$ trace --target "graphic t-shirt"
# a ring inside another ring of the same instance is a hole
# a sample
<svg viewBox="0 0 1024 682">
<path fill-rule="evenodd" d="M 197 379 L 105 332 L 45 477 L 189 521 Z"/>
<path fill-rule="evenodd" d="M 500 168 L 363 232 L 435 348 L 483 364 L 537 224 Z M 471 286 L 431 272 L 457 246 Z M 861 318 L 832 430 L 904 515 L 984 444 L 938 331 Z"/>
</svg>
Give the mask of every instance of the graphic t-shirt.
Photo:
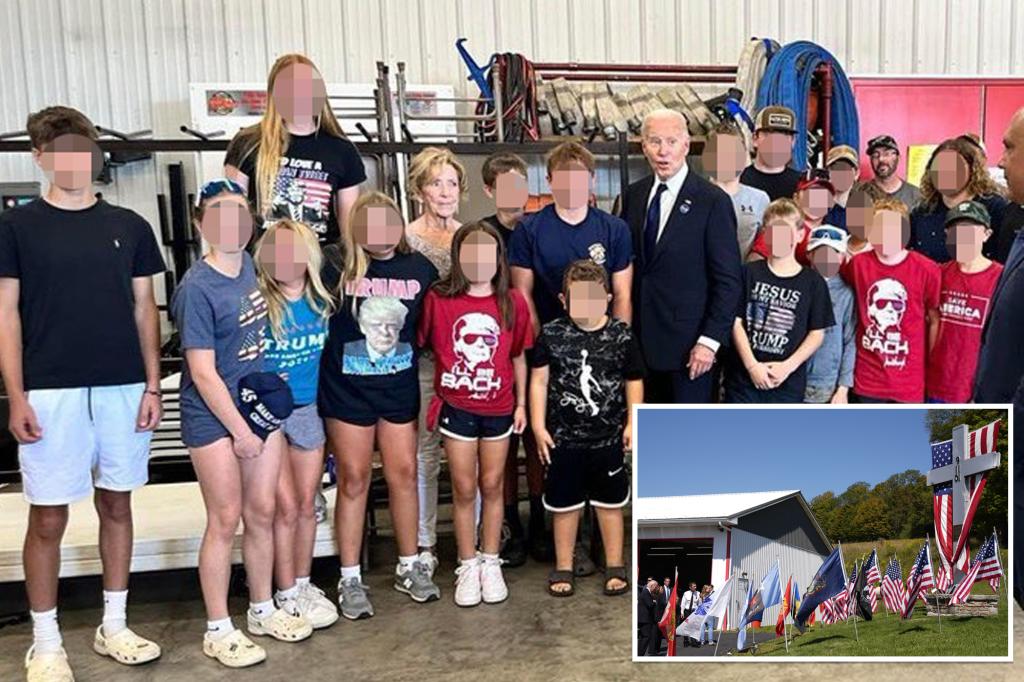
<svg viewBox="0 0 1024 682">
<path fill-rule="evenodd" d="M 150 276 L 165 271 L 164 261 L 150 225 L 135 212 L 100 201 L 83 210 L 62 210 L 40 199 L 0 213 L 0 277 L 19 279 L 19 311 L 21 319 L 22 366 L 25 390 L 119 385 L 143 382 L 146 378 L 134 309 L 133 278 Z"/>
<path fill-rule="evenodd" d="M 289 301 L 283 324 L 281 339 L 275 338 L 271 325 L 266 325 L 264 337 L 264 352 L 266 369 L 284 376 L 292 392 L 295 406 L 300 407 L 316 401 L 320 361 L 327 334 L 327 320 L 313 310 L 305 296 L 295 301 Z"/>
<path fill-rule="evenodd" d="M 741 183 L 764 191 L 772 201 L 779 198 L 793 198 L 796 192 L 796 188 L 801 178 L 800 172 L 790 167 L 786 167 L 783 171 L 776 173 L 766 173 L 758 169 L 753 164 L 745 168 L 740 177 Z"/>
<path fill-rule="evenodd" d="M 947 402 L 970 402 L 981 343 L 982 331 L 990 310 L 992 295 L 1003 269 L 1001 265 L 994 262 L 984 270 L 976 273 L 963 273 L 955 260 L 941 266 L 941 290 L 939 307 L 940 323 L 938 336 L 928 363 L 927 380 L 927 396 Z"/>
<path fill-rule="evenodd" d="M 761 227 L 764 212 L 770 202 L 768 195 L 763 191 L 755 188 L 740 184 L 738 193 L 730 196 L 737 217 L 737 235 L 741 259 L 745 260 Z"/>
<path fill-rule="evenodd" d="M 736 316 L 742 319 L 754 357 L 760 362 L 780 362 L 790 357 L 804 341 L 810 331 L 823 330 L 835 324 L 830 295 L 825 280 L 814 270 L 804 267 L 794 276 L 781 277 L 772 272 L 767 261 L 755 261 L 744 266 L 744 295 Z M 802 396 L 806 385 L 806 362 L 799 367 L 775 390 L 780 393 Z M 733 380 L 751 385 L 748 372 L 739 365 Z"/>
<path fill-rule="evenodd" d="M 316 233 L 321 243 L 335 243 L 340 239 L 339 221 L 335 209 L 335 197 L 338 190 L 358 185 L 366 179 L 364 165 L 354 144 L 347 139 L 335 137 L 323 131 L 307 135 L 290 135 L 289 146 L 280 159 L 280 168 L 273 190 L 273 198 L 263 209 L 268 219 L 291 219 L 306 224 Z M 250 133 L 241 132 L 231 141 L 225 157 L 225 164 L 234 166 L 248 177 L 248 195 L 252 204 L 256 206 L 258 181 L 256 172 L 259 140 Z"/>
<path fill-rule="evenodd" d="M 242 267 L 237 277 L 232 278 L 216 270 L 203 259 L 191 266 L 175 290 L 171 304 L 171 313 L 180 334 L 182 353 L 190 349 L 213 349 L 217 372 L 237 403 L 239 380 L 251 373 L 263 371 L 263 336 L 267 318 L 267 304 L 258 287 L 253 260 L 244 252 Z M 193 381 L 191 370 L 187 360 L 184 364 L 181 385 L 181 406 L 183 423 L 192 419 L 212 416 Z"/>
<path fill-rule="evenodd" d="M 432 348 L 435 358 L 435 392 L 447 404 L 473 414 L 494 416 L 511 414 L 515 406 L 513 358 L 518 356 L 533 345 L 533 332 L 526 301 L 522 293 L 514 289 L 509 292 L 513 303 L 514 319 L 511 330 L 503 324 L 496 296 L 478 297 L 465 294 L 455 297 L 442 297 L 433 289 L 426 294 L 420 320 L 418 336 L 420 346 Z"/>
<path fill-rule="evenodd" d="M 419 408 L 418 358 L 413 346 L 422 303 L 429 287 L 437 278 L 437 270 L 421 253 L 413 252 L 405 254 L 397 253 L 385 260 L 370 258 L 365 276 L 359 281 L 348 284 L 338 310 L 330 319 L 328 339 L 322 356 L 320 408 L 324 416 L 367 418 L 382 415 L 415 415 Z M 323 282 L 331 289 L 336 290 L 339 273 L 328 268 Z M 357 307 L 353 313 L 353 297 Z"/>
<path fill-rule="evenodd" d="M 640 347 L 630 327 L 622 321 L 611 318 L 603 328 L 593 331 L 582 330 L 567 316 L 545 324 L 534 348 L 534 367 L 549 366 L 546 425 L 557 447 L 582 448 L 606 447 L 621 442 L 626 416 L 625 381 L 644 378 L 644 367 Z"/>
<path fill-rule="evenodd" d="M 623 220 L 591 206 L 585 219 L 577 225 L 571 225 L 559 218 L 553 204 L 525 218 L 512 234 L 509 252 L 509 265 L 532 269 L 535 278 L 532 296 L 539 320 L 543 324 L 562 316 L 565 312 L 557 297 L 562 291 L 564 271 L 572 261 L 588 258 L 605 267 L 609 276 L 627 268 L 632 260 L 632 246 L 629 228 Z"/>
<path fill-rule="evenodd" d="M 941 287 L 941 274 L 938 266 L 919 253 L 909 252 L 904 260 L 896 265 L 885 265 L 872 250 L 855 256 L 844 264 L 840 274 L 854 290 L 857 307 L 857 352 L 854 375 L 854 392 L 864 396 L 901 402 L 923 402 L 925 395 L 925 373 L 927 346 L 927 311 L 938 307 Z"/>
</svg>

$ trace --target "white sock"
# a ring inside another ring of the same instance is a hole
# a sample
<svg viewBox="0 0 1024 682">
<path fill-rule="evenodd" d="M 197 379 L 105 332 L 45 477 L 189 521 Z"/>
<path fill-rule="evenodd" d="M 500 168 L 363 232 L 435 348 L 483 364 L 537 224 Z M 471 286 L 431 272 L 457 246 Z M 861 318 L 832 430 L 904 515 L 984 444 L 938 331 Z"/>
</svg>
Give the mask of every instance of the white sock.
<svg viewBox="0 0 1024 682">
<path fill-rule="evenodd" d="M 102 624 L 104 636 L 111 637 L 126 629 L 126 606 L 128 594 L 128 590 L 118 591 L 109 591 L 103 590 L 104 608 Z"/>
<path fill-rule="evenodd" d="M 468 559 L 460 559 L 459 561 L 460 565 L 470 565 L 478 563 L 479 559 L 479 556 L 475 556 Z"/>
<path fill-rule="evenodd" d="M 250 612 L 258 619 L 262 620 L 273 614 L 275 607 L 273 600 L 272 599 L 258 603 L 254 603 L 250 602 Z"/>
<path fill-rule="evenodd" d="M 299 588 L 297 584 L 285 590 L 279 590 L 275 596 L 279 606 L 291 615 L 297 615 L 298 609 L 296 600 L 299 592 Z"/>
<path fill-rule="evenodd" d="M 398 564 L 397 571 L 403 573 L 411 570 L 414 564 L 419 558 L 417 554 L 398 557 Z"/>
<path fill-rule="evenodd" d="M 361 582 L 361 568 L 359 564 L 354 566 L 341 566 L 341 576 L 342 580 L 348 580 L 354 578 Z"/>
<path fill-rule="evenodd" d="M 57 618 L 57 607 L 44 612 L 30 612 L 33 623 L 33 643 L 37 654 L 57 653 L 63 645 Z"/>
<path fill-rule="evenodd" d="M 310 576 L 306 576 L 302 577 L 296 577 L 296 586 L 301 589 L 303 587 L 310 585 Z"/>
<path fill-rule="evenodd" d="M 480 556 L 483 562 L 493 563 L 499 560 L 499 555 L 495 554 L 481 553 Z"/>
<path fill-rule="evenodd" d="M 207 632 L 211 639 L 215 640 L 219 640 L 233 632 L 235 628 L 230 617 L 214 621 L 208 621 L 207 626 Z"/>
</svg>

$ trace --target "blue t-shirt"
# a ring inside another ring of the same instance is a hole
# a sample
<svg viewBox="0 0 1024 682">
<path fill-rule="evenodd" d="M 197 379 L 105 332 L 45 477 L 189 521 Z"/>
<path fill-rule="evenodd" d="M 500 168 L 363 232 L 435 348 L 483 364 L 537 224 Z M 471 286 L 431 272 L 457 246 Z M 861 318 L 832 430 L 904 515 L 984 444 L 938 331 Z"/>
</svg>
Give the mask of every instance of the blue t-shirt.
<svg viewBox="0 0 1024 682">
<path fill-rule="evenodd" d="M 629 227 L 623 220 L 596 208 L 589 208 L 585 219 L 577 225 L 569 225 L 557 215 L 554 205 L 548 205 L 540 211 L 525 218 L 512 234 L 509 247 L 509 265 L 531 269 L 535 276 L 533 299 L 540 322 L 544 324 L 562 316 L 564 311 L 557 297 L 562 291 L 564 271 L 572 261 L 588 258 L 605 267 L 609 276 L 628 267 L 632 260 L 632 247 Z"/>
<path fill-rule="evenodd" d="M 308 405 L 316 401 L 320 359 L 327 336 L 327 320 L 315 312 L 306 298 L 302 297 L 295 301 L 290 301 L 282 323 L 282 339 L 275 339 L 271 325 L 265 328 L 265 338 L 264 353 L 266 370 L 285 376 L 292 393 L 296 407 Z"/>
</svg>

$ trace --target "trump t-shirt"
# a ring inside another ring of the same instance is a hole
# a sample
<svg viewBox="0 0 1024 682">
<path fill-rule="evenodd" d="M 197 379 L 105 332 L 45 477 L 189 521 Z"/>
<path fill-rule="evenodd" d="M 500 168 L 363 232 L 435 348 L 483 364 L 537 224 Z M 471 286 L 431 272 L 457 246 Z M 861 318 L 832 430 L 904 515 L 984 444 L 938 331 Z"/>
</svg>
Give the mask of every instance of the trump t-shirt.
<svg viewBox="0 0 1024 682">
<path fill-rule="evenodd" d="M 882 264 L 874 250 L 856 255 L 843 266 L 841 274 L 854 291 L 857 311 L 856 356 L 854 375 L 854 392 L 865 397 L 911 403 L 924 401 L 927 346 L 927 311 L 938 308 L 941 285 L 941 273 L 938 265 L 919 253 L 908 251 L 904 260 L 895 265 Z"/>
</svg>

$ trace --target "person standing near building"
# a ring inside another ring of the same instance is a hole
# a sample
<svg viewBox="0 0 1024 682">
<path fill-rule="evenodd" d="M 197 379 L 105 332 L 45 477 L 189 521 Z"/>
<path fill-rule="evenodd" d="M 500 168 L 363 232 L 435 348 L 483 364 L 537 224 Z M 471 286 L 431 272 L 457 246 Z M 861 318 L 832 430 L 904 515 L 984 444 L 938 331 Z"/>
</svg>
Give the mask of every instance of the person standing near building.
<svg viewBox="0 0 1024 682">
<path fill-rule="evenodd" d="M 793 145 L 798 135 L 795 124 L 796 118 L 792 110 L 783 106 L 768 106 L 761 109 L 757 114 L 753 139 L 756 150 L 754 162 L 744 170 L 740 177 L 741 184 L 763 190 L 771 201 L 781 198 L 793 198 L 801 178 L 801 172 L 788 166 L 792 156 Z"/>
</svg>

